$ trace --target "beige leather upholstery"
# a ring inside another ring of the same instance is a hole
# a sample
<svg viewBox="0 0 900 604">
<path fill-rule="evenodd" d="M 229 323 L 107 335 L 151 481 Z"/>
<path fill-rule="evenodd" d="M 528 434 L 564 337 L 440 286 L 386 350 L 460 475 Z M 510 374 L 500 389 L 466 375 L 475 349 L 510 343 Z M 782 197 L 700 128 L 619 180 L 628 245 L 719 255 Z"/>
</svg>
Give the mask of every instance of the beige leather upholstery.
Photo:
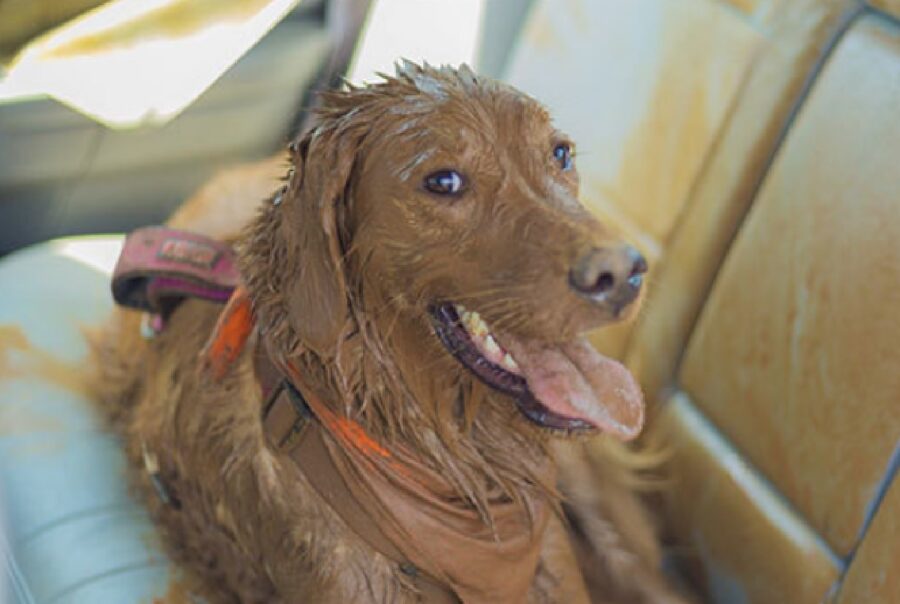
<svg viewBox="0 0 900 604">
<path fill-rule="evenodd" d="M 900 318 L 900 213 L 897 203 L 900 186 L 900 98 L 895 83 L 900 81 L 900 26 L 884 17 L 869 13 L 857 19 L 830 57 L 796 118 L 726 258 L 685 353 L 674 402 L 666 405 L 650 431 L 674 453 L 671 468 L 676 485 L 665 499 L 672 534 L 700 561 L 695 577 L 717 601 L 733 601 L 721 585 L 751 602 L 818 602 L 835 589 L 849 559 L 846 589 L 862 595 L 845 602 L 895 602 L 900 594 L 890 583 L 900 557 L 900 541 L 889 539 L 896 521 L 896 482 L 889 497 L 879 507 L 878 494 L 892 480 L 900 431 Z M 749 475 L 758 488 L 747 489 L 738 478 Z M 877 509 L 876 522 L 866 531 L 867 515 Z M 864 534 L 859 557 L 848 559 Z"/>
<path fill-rule="evenodd" d="M 665 403 L 655 421 L 652 436 L 675 455 L 668 476 L 674 485 L 667 498 L 667 527 L 679 548 L 674 548 L 681 571 L 688 575 L 710 601 L 724 604 L 741 603 L 819 603 L 831 589 L 843 569 L 843 564 L 805 521 L 729 443 L 709 422 L 684 393 L 678 393 Z"/>
<path fill-rule="evenodd" d="M 866 18 L 852 28 L 826 67 L 790 134 L 730 252 L 687 350 L 682 373 L 683 386 L 700 408 L 810 521 L 840 555 L 851 552 L 869 500 L 886 467 L 900 432 L 900 220 L 897 206 L 900 187 L 900 99 L 897 88 L 884 83 L 900 81 L 900 30 L 880 18 Z"/>
</svg>

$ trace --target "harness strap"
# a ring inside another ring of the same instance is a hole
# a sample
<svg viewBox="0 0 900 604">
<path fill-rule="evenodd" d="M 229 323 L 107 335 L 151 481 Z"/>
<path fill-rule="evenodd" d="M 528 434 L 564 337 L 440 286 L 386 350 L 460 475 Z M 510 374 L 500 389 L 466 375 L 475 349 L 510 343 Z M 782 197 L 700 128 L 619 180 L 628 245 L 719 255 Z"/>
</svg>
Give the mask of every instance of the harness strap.
<svg viewBox="0 0 900 604">
<path fill-rule="evenodd" d="M 201 361 L 205 369 L 217 380 L 221 380 L 227 373 L 241 353 L 254 327 L 252 309 L 252 305 L 246 291 L 243 287 L 238 287 L 233 293 L 218 318 L 212 336 L 200 354 Z"/>
<path fill-rule="evenodd" d="M 265 376 L 281 375 L 263 350 L 264 346 L 258 344 L 255 365 L 264 391 L 270 393 L 263 407 L 263 426 L 270 444 L 290 457 L 316 491 L 357 535 L 374 549 L 399 565 L 400 571 L 409 576 L 425 602 L 439 604 L 457 604 L 461 601 L 449 587 L 411 564 L 397 547 L 383 532 L 356 500 L 333 462 L 326 445 L 322 428 L 303 396 L 289 380 L 282 376 L 277 384 L 266 383 Z"/>
<path fill-rule="evenodd" d="M 111 284 L 113 297 L 118 304 L 150 312 L 165 318 L 185 298 L 198 298 L 216 302 L 226 302 L 240 281 L 234 251 L 229 245 L 198 234 L 159 226 L 139 228 L 128 235 L 115 267 Z"/>
</svg>

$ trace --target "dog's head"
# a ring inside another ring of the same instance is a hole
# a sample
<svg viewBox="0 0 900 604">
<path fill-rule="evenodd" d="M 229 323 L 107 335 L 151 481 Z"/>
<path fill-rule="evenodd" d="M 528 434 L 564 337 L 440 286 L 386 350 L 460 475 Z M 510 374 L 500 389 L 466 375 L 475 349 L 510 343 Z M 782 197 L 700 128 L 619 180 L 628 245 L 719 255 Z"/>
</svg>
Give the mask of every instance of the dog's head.
<svg viewBox="0 0 900 604">
<path fill-rule="evenodd" d="M 574 143 L 552 125 L 546 110 L 539 103 L 506 85 L 477 77 L 466 67 L 455 70 L 405 65 L 381 84 L 325 94 L 319 124 L 293 144 L 295 169 L 280 200 L 280 232 L 271 234 L 291 241 L 285 252 L 274 254 L 268 262 L 278 263 L 280 254 L 295 258 L 299 268 L 270 287 L 280 293 L 292 329 L 301 346 L 324 359 L 334 358 L 342 341 L 361 330 L 374 330 L 383 339 L 395 338 L 407 357 L 404 374 L 431 372 L 456 385 L 476 379 L 505 396 L 491 397 L 508 406 L 516 405 L 524 418 L 541 427 L 563 432 L 603 430 L 624 438 L 636 436 L 643 422 L 643 405 L 638 387 L 623 366 L 596 353 L 579 334 L 631 315 L 637 306 L 646 264 L 640 254 L 590 215 L 579 202 Z"/>
</svg>

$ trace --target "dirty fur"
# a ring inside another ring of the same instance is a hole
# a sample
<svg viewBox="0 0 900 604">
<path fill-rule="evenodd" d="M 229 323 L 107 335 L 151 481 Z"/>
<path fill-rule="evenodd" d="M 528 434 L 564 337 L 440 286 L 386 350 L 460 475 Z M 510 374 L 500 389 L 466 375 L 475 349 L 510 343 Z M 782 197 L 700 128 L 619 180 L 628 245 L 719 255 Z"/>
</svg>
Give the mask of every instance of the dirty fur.
<svg viewBox="0 0 900 604">
<path fill-rule="evenodd" d="M 482 384 L 445 351 L 433 333 L 427 305 L 448 299 L 478 310 L 490 325 L 547 342 L 562 342 L 617 318 L 571 293 L 564 275 L 578 254 L 591 247 L 618 244 L 618 238 L 577 203 L 577 172 L 561 170 L 551 154 L 555 144 L 571 142 L 553 127 L 544 107 L 508 86 L 475 76 L 471 71 L 406 64 L 380 84 L 324 93 L 317 124 L 291 144 L 289 154 L 215 178 L 172 217 L 171 224 L 235 242 L 259 330 L 224 380 L 213 382 L 198 369 L 198 357 L 222 308 L 199 300 L 183 303 L 164 332 L 148 343 L 139 336 L 139 314 L 120 309 L 103 332 L 93 335 L 95 395 L 126 442 L 135 481 L 164 534 L 170 551 L 191 578 L 190 588 L 213 602 L 415 602 L 418 595 L 396 566 L 357 537 L 316 493 L 293 463 L 266 444 L 260 420 L 261 391 L 250 360 L 252 350 L 264 337 L 276 355 L 295 364 L 334 410 L 357 421 L 380 443 L 409 447 L 491 525 L 488 491 L 500 489 L 515 502 L 540 496 L 559 509 L 560 493 L 533 471 L 551 452 L 552 434 L 525 421 L 510 399 Z M 589 462 L 572 448 L 562 454 L 569 510 L 579 516 L 584 550 L 601 548 L 588 582 L 596 602 L 679 602 L 658 572 L 659 549 L 630 484 L 583 465 L 613 463 L 607 458 Z M 529 602 L 588 602 L 588 592 L 561 516 L 554 516 L 546 530 Z M 420 186 L 426 174 L 450 167 L 466 175 L 466 192 L 455 198 L 437 197 Z M 164 483 L 178 507 L 163 505 L 143 472 L 143 450 L 157 456 Z"/>
</svg>

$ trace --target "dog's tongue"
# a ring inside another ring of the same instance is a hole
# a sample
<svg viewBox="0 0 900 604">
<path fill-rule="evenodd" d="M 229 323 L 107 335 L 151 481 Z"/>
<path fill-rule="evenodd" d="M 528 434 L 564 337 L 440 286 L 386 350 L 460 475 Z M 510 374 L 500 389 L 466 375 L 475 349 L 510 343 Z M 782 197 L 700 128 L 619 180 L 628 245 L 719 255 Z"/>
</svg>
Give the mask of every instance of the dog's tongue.
<svg viewBox="0 0 900 604">
<path fill-rule="evenodd" d="M 546 407 L 555 414 L 584 421 L 623 440 L 633 439 L 641 432 L 644 419 L 644 405 L 642 393 L 633 376 L 621 363 L 599 354 L 583 337 L 562 345 L 549 345 L 531 341 L 521 341 L 514 338 L 504 338 L 504 344 L 515 359 L 533 395 Z"/>
</svg>

